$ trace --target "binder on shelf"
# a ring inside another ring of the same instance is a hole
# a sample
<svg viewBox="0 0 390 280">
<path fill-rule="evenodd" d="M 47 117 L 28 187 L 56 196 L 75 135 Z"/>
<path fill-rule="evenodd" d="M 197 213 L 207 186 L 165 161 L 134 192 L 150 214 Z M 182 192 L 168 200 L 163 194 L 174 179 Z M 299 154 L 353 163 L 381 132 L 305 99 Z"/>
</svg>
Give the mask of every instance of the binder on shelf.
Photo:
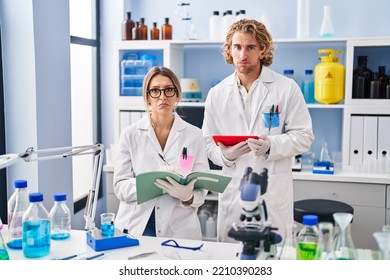
<svg viewBox="0 0 390 280">
<path fill-rule="evenodd" d="M 363 164 L 365 164 L 376 163 L 377 159 L 377 150 L 378 128 L 378 117 L 376 116 L 364 116 L 363 119 L 363 132 L 364 130 L 363 137 Z"/>
<path fill-rule="evenodd" d="M 390 116 L 379 116 L 378 119 L 378 140 L 377 157 L 378 161 L 383 162 L 390 160 L 390 128 Z"/>
<path fill-rule="evenodd" d="M 351 165 L 361 165 L 363 162 L 363 116 L 353 116 L 351 117 L 350 138 L 350 142 L 349 163 Z"/>
</svg>

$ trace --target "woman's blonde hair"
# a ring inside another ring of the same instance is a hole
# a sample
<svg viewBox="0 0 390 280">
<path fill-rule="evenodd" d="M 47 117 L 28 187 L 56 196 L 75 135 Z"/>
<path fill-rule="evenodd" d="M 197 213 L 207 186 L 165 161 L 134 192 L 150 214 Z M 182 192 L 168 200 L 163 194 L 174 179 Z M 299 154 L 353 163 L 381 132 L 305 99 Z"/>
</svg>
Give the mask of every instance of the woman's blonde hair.
<svg viewBox="0 0 390 280">
<path fill-rule="evenodd" d="M 233 59 L 231 53 L 232 43 L 232 39 L 233 35 L 237 32 L 246 33 L 250 33 L 260 46 L 260 49 L 264 56 L 265 57 L 260 60 L 262 65 L 268 66 L 272 64 L 273 60 L 273 56 L 274 48 L 273 41 L 272 37 L 266 28 L 264 24 L 258 21 L 249 19 L 243 19 L 233 23 L 230 27 L 227 34 L 225 42 L 223 46 L 223 54 L 225 59 L 228 64 L 233 64 Z"/>
</svg>

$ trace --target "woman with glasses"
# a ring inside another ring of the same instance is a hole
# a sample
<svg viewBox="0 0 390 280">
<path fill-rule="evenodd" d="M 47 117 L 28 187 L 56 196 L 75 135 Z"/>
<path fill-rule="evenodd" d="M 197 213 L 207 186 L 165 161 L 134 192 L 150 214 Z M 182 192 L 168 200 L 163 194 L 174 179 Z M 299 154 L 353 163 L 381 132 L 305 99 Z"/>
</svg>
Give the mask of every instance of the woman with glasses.
<svg viewBox="0 0 390 280">
<path fill-rule="evenodd" d="M 177 76 L 169 69 L 165 67 L 154 67 L 146 74 L 143 84 L 143 97 L 148 113 L 145 117 L 125 128 L 121 134 L 114 172 L 114 191 L 120 202 L 115 224 L 117 228 L 136 236 L 142 235 L 175 238 L 194 239 L 202 239 L 200 224 L 197 214 L 198 207 L 202 205 L 207 191 L 203 190 L 194 190 L 194 180 L 187 185 L 181 185 L 167 176 L 168 181 L 156 180 L 155 185 L 164 190 L 164 195 L 142 203 L 138 205 L 135 178 L 138 174 L 146 172 L 170 169 L 183 174 L 195 171 L 209 171 L 209 165 L 201 130 L 183 120 L 175 111 L 175 107 L 181 99 L 181 88 Z M 190 170 L 182 170 L 180 157 L 183 157 L 183 151 L 186 151 L 186 160 L 190 159 Z"/>
</svg>

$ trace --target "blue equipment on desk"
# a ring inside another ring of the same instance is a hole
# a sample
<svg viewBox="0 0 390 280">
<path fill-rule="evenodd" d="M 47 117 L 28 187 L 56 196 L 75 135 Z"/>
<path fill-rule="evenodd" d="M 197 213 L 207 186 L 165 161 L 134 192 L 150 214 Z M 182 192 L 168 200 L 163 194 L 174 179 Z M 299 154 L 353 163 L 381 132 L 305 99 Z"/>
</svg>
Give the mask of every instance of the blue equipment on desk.
<svg viewBox="0 0 390 280">
<path fill-rule="evenodd" d="M 334 163 L 327 161 L 316 161 L 313 166 L 313 170 L 312 172 L 316 174 L 334 174 Z"/>
<path fill-rule="evenodd" d="M 322 145 L 322 147 L 319 160 L 314 163 L 313 168 L 313 173 L 322 174 L 334 174 L 334 166 L 333 162 L 331 162 L 328 151 L 327 144 L 325 141 Z"/>
<path fill-rule="evenodd" d="M 241 181 L 240 190 L 241 207 L 242 209 L 240 219 L 243 223 L 239 224 L 234 224 L 228 235 L 236 240 L 243 242 L 243 250 L 239 258 L 243 260 L 260 259 L 267 259 L 276 255 L 276 244 L 281 241 L 281 236 L 274 232 L 277 228 L 271 227 L 267 222 L 268 217 L 267 214 L 266 204 L 262 197 L 262 195 L 266 193 L 268 182 L 268 170 L 264 168 L 260 174 L 254 173 L 251 167 L 247 167 L 244 175 Z"/>
</svg>

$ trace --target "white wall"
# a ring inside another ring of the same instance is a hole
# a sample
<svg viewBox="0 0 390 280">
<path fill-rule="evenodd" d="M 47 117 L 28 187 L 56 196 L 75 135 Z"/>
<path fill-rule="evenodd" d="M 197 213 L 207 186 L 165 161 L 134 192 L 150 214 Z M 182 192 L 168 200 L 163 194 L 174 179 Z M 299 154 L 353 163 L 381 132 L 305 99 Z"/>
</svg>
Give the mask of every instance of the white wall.
<svg viewBox="0 0 390 280">
<path fill-rule="evenodd" d="M 157 21 L 160 27 L 165 17 L 170 17 L 173 27 L 173 39 L 181 39 L 185 37 L 185 27 L 183 23 L 174 13 L 178 0 L 165 0 L 163 6 L 161 0 L 112 0 L 108 6 L 107 1 L 101 0 L 102 24 L 102 36 L 101 40 L 102 48 L 102 115 L 102 132 L 103 142 L 106 146 L 112 144 L 114 140 L 114 95 L 119 93 L 112 92 L 112 83 L 114 83 L 112 75 L 113 64 L 112 41 L 121 40 L 121 22 L 125 17 L 125 11 L 131 11 L 134 21 L 144 16 L 148 27 L 152 26 L 152 22 Z M 335 32 L 337 37 L 355 37 L 390 36 L 390 0 L 372 0 L 368 2 L 364 0 L 311 0 L 310 5 L 311 16 L 310 21 L 310 37 L 318 37 L 323 14 L 323 5 L 330 5 Z M 203 39 L 208 39 L 208 21 L 213 11 L 217 9 L 221 13 L 229 9 L 236 11 L 244 8 L 248 16 L 259 19 L 263 13 L 267 14 L 270 24 L 270 29 L 274 38 L 294 38 L 296 34 L 296 15 L 297 1 L 291 0 L 239 0 L 187 0 L 191 3 L 189 11 Z"/>
</svg>

